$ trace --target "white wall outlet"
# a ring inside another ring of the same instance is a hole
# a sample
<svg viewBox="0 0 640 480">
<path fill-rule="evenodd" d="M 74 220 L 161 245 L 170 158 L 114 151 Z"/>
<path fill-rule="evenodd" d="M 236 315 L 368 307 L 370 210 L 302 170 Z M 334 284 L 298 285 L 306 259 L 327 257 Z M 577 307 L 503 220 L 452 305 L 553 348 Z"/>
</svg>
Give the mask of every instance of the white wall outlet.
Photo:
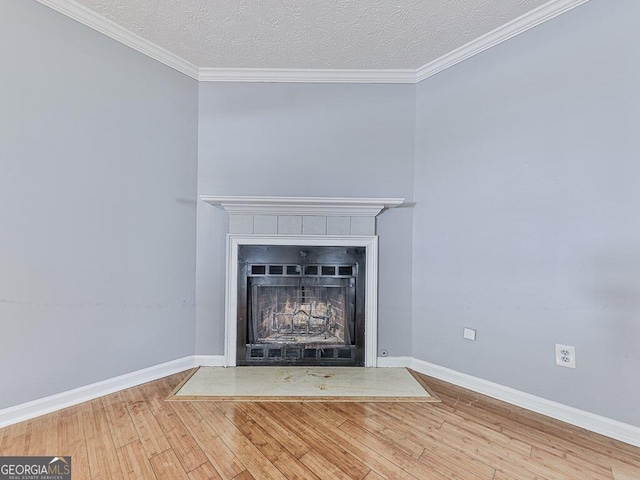
<svg viewBox="0 0 640 480">
<path fill-rule="evenodd" d="M 555 344 L 555 351 L 556 365 L 569 368 L 576 368 L 576 354 L 575 347 L 567 345 L 559 344 Z"/>
<path fill-rule="evenodd" d="M 463 337 L 466 339 L 474 341 L 476 340 L 476 329 L 464 328 Z"/>
</svg>

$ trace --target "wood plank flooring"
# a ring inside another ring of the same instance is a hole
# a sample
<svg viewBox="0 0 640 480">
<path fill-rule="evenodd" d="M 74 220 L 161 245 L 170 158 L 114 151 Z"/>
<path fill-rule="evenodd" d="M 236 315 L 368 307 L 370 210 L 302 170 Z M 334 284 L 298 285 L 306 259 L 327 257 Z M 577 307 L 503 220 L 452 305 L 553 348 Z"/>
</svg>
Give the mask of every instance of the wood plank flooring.
<svg viewBox="0 0 640 480">
<path fill-rule="evenodd" d="M 353 480 L 407 479 L 518 480 L 542 479 L 611 480 L 640 480 L 640 449 L 474 393 L 428 377 L 421 378 L 442 399 L 443 403 L 284 403 L 168 402 L 163 400 L 188 372 L 179 374 L 91 401 L 0 430 L 0 455 L 72 455 L 73 479 L 264 480 L 276 479 Z"/>
</svg>

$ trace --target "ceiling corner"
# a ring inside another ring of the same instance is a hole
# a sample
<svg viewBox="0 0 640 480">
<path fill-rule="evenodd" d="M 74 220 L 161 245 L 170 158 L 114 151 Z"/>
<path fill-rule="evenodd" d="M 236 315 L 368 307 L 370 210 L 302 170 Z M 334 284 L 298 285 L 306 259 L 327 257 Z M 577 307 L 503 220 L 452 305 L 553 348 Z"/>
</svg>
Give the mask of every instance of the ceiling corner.
<svg viewBox="0 0 640 480">
<path fill-rule="evenodd" d="M 104 17 L 92 10 L 72 0 L 35 0 L 40 3 L 51 8 L 56 11 L 125 45 L 130 47 L 145 55 L 166 65 L 194 79 L 198 79 L 199 73 L 198 67 L 176 55 Z"/>
<path fill-rule="evenodd" d="M 446 69 L 589 1 L 590 0 L 551 0 L 508 22 L 486 33 L 416 69 L 302 69 L 280 68 L 219 68 L 199 67 L 179 56 L 142 37 L 74 0 L 35 0 L 41 3 L 166 65 L 190 77 L 203 82 L 276 82 L 321 83 L 362 83 L 415 84 Z"/>
</svg>

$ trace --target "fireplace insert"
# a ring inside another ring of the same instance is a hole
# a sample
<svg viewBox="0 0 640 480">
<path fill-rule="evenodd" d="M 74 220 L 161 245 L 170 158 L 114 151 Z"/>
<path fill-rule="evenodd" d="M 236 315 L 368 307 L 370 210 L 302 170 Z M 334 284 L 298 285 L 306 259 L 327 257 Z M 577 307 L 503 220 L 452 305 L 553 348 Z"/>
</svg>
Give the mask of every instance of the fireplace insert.
<svg viewBox="0 0 640 480">
<path fill-rule="evenodd" d="M 364 366 L 365 247 L 241 245 L 238 252 L 238 310 L 237 365 L 301 365 Z"/>
</svg>

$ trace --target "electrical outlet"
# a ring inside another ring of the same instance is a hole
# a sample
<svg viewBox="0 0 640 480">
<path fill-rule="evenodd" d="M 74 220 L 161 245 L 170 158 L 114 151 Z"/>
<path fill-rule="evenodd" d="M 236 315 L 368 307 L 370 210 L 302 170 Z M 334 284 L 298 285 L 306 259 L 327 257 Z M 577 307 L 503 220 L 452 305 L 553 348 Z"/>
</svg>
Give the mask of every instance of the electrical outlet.
<svg viewBox="0 0 640 480">
<path fill-rule="evenodd" d="M 568 368 L 576 368 L 576 351 L 574 346 L 565 345 L 561 344 L 555 344 L 555 351 L 556 365 Z"/>
</svg>

